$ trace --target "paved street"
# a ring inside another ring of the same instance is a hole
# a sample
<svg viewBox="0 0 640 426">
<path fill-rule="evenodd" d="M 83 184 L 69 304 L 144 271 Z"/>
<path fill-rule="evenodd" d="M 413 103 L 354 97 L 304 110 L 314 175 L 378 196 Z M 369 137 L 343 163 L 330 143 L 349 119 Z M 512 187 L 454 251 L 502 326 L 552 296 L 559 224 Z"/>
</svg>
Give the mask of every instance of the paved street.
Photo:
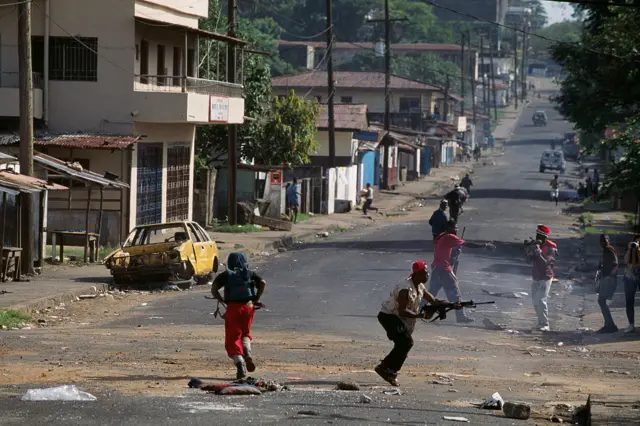
<svg viewBox="0 0 640 426">
<path fill-rule="evenodd" d="M 210 424 L 213 416 L 221 424 L 253 423 L 338 424 L 455 424 L 441 419 L 447 415 L 467 417 L 474 424 L 509 425 L 515 422 L 469 406 L 469 401 L 477 401 L 499 390 L 505 399 L 519 399 L 541 405 L 548 400 L 586 401 L 590 389 L 606 389 L 614 378 L 593 375 L 600 355 L 588 359 L 570 353 L 567 348 L 588 343 L 578 331 L 583 314 L 593 309 L 593 300 L 567 280 L 567 270 L 580 259 L 581 242 L 571 228 L 573 221 L 549 200 L 549 181 L 554 173 L 538 173 L 539 156 L 552 139 L 571 129 L 544 98 L 525 111 L 503 157 L 498 158 L 496 167 L 479 168 L 460 226 L 466 240 L 496 243 L 496 252 L 465 249 L 460 261 L 459 275 L 464 299 L 478 301 L 495 300 L 497 304 L 484 306 L 471 313 L 477 323 L 465 327 L 455 323 L 453 314 L 440 324 L 419 324 L 414 337 L 416 344 L 399 378 L 404 395 L 387 395 L 385 383 L 371 370 L 391 347 L 376 319 L 381 302 L 397 282 L 407 277 L 413 260 L 432 260 L 431 233 L 426 221 L 432 211 L 418 210 L 392 221 L 306 244 L 255 265 L 268 284 L 264 299 L 268 311 L 258 312 L 254 323 L 255 355 L 261 363 L 256 374 L 291 384 L 293 391 L 255 397 L 220 397 L 184 389 L 189 377 L 229 380 L 234 370 L 222 351 L 222 323 L 211 315 L 214 308 L 201 289 L 130 306 L 106 320 L 48 330 L 34 330 L 22 340 L 17 333 L 6 334 L 5 345 L 15 350 L 6 359 L 13 362 L 41 362 L 45 354 L 33 348 L 34 341 L 52 349 L 42 367 L 56 362 L 76 368 L 82 388 L 99 396 L 98 402 L 78 404 L 23 403 L 11 397 L 38 383 L 37 375 L 30 384 L 16 379 L 13 386 L 0 390 L 1 424 L 41 423 L 70 425 L 93 424 Z M 550 306 L 552 327 L 557 332 L 546 335 L 530 331 L 535 322 L 530 296 L 519 299 L 489 296 L 485 292 L 530 292 L 530 268 L 522 259 L 522 241 L 535 233 L 536 224 L 548 224 L 560 249 L 557 273 L 561 281 L 553 286 Z M 615 356 L 606 360 L 607 368 L 622 368 L 630 371 L 620 389 L 638 380 L 638 362 Z M 329 391 L 338 380 L 353 379 L 362 385 L 362 393 Z M 544 128 L 533 128 L 530 117 L 536 109 L 546 109 L 550 124 Z M 517 333 L 487 331 L 481 323 L 485 316 Z M 453 378 L 452 387 L 430 383 L 438 374 Z M 370 405 L 357 403 L 363 392 L 374 399 Z M 561 340 L 568 352 L 555 354 Z M 532 377 L 531 371 L 542 371 L 544 379 Z M 48 368 L 48 377 L 56 377 L 56 368 Z M 58 354 L 60 346 L 67 346 L 71 349 Z M 539 425 L 544 416 L 530 421 Z M 299 411 L 312 411 L 311 415 L 299 415 Z"/>
</svg>

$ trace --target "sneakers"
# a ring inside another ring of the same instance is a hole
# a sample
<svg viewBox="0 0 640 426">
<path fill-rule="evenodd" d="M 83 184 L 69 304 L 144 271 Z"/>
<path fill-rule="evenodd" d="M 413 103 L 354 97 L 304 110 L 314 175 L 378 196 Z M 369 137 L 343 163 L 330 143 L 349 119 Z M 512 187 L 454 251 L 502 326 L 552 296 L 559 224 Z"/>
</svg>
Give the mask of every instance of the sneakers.
<svg viewBox="0 0 640 426">
<path fill-rule="evenodd" d="M 550 326 L 546 325 L 547 326 L 542 326 L 538 329 L 542 332 L 550 332 L 551 330 L 550 331 Z"/>
<path fill-rule="evenodd" d="M 396 373 L 385 367 L 380 364 L 380 365 L 376 366 L 374 370 L 382 379 L 386 381 L 393 386 L 397 387 L 399 384 L 396 377 Z"/>
<path fill-rule="evenodd" d="M 624 334 L 631 334 L 635 333 L 636 329 L 634 325 L 630 325 L 624 330 Z"/>
<path fill-rule="evenodd" d="M 618 327 L 614 325 L 610 326 L 605 326 L 598 330 L 597 333 L 603 334 L 607 334 L 614 333 L 619 331 Z"/>
<path fill-rule="evenodd" d="M 247 371 L 250 372 L 250 373 L 255 371 L 256 367 L 252 357 L 248 356 L 245 357 L 246 367 Z"/>
<path fill-rule="evenodd" d="M 238 380 L 242 379 L 246 377 L 246 368 L 245 363 L 241 362 L 237 362 L 236 364 L 237 370 L 236 379 Z"/>
</svg>

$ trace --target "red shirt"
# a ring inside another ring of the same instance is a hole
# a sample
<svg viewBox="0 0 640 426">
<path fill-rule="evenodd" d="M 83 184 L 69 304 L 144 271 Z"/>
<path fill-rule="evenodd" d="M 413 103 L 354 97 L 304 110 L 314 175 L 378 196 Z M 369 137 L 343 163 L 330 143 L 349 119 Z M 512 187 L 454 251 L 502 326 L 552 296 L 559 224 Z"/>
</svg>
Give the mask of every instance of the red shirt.
<svg viewBox="0 0 640 426">
<path fill-rule="evenodd" d="M 464 241 L 454 234 L 443 233 L 437 237 L 434 242 L 435 243 L 434 252 L 434 258 L 432 266 L 441 268 L 448 272 L 452 272 L 452 266 L 450 263 L 450 259 L 452 254 L 452 250 L 463 245 Z"/>
</svg>

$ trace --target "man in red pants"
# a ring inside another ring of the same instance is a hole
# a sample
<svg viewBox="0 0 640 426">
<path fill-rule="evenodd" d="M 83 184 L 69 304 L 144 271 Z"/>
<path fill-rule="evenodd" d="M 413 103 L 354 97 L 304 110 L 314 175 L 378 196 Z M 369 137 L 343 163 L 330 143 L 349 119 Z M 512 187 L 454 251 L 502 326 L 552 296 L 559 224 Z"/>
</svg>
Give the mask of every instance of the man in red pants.
<svg viewBox="0 0 640 426">
<path fill-rule="evenodd" d="M 229 357 L 233 359 L 237 369 L 237 379 L 245 378 L 247 371 L 252 373 L 256 369 L 251 350 L 251 338 L 250 330 L 254 315 L 254 307 L 262 306 L 259 300 L 263 293 L 267 282 L 254 272 L 250 271 L 246 257 L 241 253 L 235 252 L 230 254 L 227 261 L 226 270 L 218 275 L 213 283 L 211 292 L 215 299 L 223 301 L 228 305 L 224 316 L 225 326 L 225 348 Z M 224 299 L 220 293 L 220 288 L 224 288 Z"/>
</svg>

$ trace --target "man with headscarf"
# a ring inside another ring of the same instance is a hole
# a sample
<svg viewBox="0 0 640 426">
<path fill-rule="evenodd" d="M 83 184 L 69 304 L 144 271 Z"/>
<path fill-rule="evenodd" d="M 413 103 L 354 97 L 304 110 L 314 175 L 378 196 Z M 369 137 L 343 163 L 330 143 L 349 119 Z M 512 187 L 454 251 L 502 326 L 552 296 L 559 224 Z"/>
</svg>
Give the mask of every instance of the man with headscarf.
<svg viewBox="0 0 640 426">
<path fill-rule="evenodd" d="M 263 306 L 259 301 L 266 287 L 266 281 L 250 269 L 245 254 L 234 252 L 228 256 L 226 270 L 218 275 L 214 280 L 211 291 L 214 298 L 227 304 L 226 311 L 224 315 L 225 331 L 225 348 L 229 357 L 233 359 L 237 369 L 236 379 L 241 379 L 245 377 L 247 372 L 254 372 L 256 367 L 252 355 L 250 330 L 254 316 L 254 308 Z M 220 289 L 224 289 L 224 298 L 220 293 Z"/>
</svg>

